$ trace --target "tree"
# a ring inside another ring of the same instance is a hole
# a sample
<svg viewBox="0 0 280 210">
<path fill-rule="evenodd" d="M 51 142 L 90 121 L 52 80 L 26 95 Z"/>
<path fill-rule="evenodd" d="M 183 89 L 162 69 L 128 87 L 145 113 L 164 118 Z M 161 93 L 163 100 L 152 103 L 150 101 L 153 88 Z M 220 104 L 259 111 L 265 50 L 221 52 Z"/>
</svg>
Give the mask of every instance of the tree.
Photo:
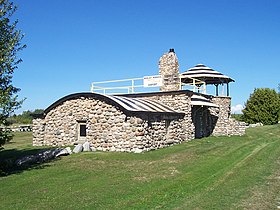
<svg viewBox="0 0 280 210">
<path fill-rule="evenodd" d="M 36 115 L 41 114 L 45 111 L 42 109 L 35 109 L 34 111 L 26 110 L 28 111 L 23 111 L 23 113 L 18 115 L 14 115 L 9 117 L 8 120 L 11 124 L 16 124 L 14 123 L 21 124 L 31 124 L 33 119 L 34 119 Z"/>
<path fill-rule="evenodd" d="M 280 99 L 279 95 L 274 89 L 264 88 L 258 88 L 254 90 L 254 91 L 250 96 L 245 105 L 245 109 L 243 111 L 243 120 L 248 123 L 256 123 L 260 122 L 266 125 L 269 125 L 278 123 L 278 121 L 280 113 Z"/>
<path fill-rule="evenodd" d="M 5 128 L 8 124 L 7 119 L 11 113 L 18 108 L 19 108 L 23 101 L 18 100 L 18 96 L 17 93 L 21 90 L 18 88 L 13 86 L 12 81 L 14 71 L 18 68 L 18 64 L 23 61 L 17 57 L 18 51 L 20 51 L 27 46 L 21 43 L 21 41 L 23 39 L 23 35 L 20 30 L 16 29 L 18 21 L 10 21 L 17 8 L 14 3 L 7 0 L 0 0 L 0 127 L 0 147 L 12 138 L 10 131 Z"/>
</svg>

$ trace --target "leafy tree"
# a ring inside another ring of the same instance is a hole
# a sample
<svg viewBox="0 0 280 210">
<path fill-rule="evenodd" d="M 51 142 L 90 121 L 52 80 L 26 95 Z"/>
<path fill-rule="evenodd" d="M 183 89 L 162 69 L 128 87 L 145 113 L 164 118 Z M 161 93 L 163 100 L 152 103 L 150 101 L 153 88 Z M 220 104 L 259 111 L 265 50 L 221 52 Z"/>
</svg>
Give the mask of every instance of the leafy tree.
<svg viewBox="0 0 280 210">
<path fill-rule="evenodd" d="M 264 88 L 258 88 L 254 90 L 254 91 L 250 96 L 245 105 L 245 109 L 243 111 L 243 118 L 245 122 L 250 123 L 255 123 L 260 122 L 266 125 L 269 125 L 278 123 L 278 121 L 280 113 L 280 99 L 279 95 L 274 89 Z"/>
<path fill-rule="evenodd" d="M 243 114 L 231 114 L 231 117 L 239 121 L 243 121 Z"/>
<path fill-rule="evenodd" d="M 11 2 L 8 0 L 0 0 L 0 127 L 0 147 L 12 138 L 11 133 L 5 128 L 8 124 L 7 118 L 15 109 L 19 108 L 23 101 L 19 101 L 17 94 L 20 89 L 13 86 L 12 81 L 14 71 L 17 69 L 18 65 L 22 60 L 18 58 L 17 54 L 21 50 L 27 46 L 21 43 L 23 36 L 20 30 L 16 29 L 18 21 L 10 21 L 17 8 L 16 7 L 13 2 Z"/>
</svg>

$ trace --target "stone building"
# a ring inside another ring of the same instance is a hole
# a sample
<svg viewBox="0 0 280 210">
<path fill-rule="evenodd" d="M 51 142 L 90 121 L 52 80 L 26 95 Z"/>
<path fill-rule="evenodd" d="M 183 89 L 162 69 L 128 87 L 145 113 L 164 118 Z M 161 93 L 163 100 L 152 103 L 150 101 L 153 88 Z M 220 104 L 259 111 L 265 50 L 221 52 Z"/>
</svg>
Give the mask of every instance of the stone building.
<svg viewBox="0 0 280 210">
<path fill-rule="evenodd" d="M 243 135 L 245 131 L 245 125 L 235 120 L 230 117 L 230 108 L 231 98 L 228 96 L 214 96 L 188 90 L 183 90 L 182 86 L 184 82 L 191 78 L 179 73 L 179 66 L 177 57 L 173 49 L 160 58 L 159 65 L 159 71 L 163 81 L 159 91 L 148 93 L 138 93 L 115 95 L 107 95 L 89 92 L 72 94 L 61 98 L 46 109 L 43 114 L 33 121 L 33 146 L 47 145 L 54 146 L 62 146 L 71 145 L 87 141 L 98 150 L 106 151 L 139 152 L 148 151 L 165 147 L 198 138 L 205 137 L 211 135 Z M 228 77 L 213 71 L 207 67 L 208 74 L 205 70 L 199 69 L 199 76 L 192 74 L 200 82 L 196 83 L 198 88 L 202 84 L 207 85 L 211 77 L 211 83 L 217 86 L 225 82 L 227 84 L 233 80 Z"/>
</svg>

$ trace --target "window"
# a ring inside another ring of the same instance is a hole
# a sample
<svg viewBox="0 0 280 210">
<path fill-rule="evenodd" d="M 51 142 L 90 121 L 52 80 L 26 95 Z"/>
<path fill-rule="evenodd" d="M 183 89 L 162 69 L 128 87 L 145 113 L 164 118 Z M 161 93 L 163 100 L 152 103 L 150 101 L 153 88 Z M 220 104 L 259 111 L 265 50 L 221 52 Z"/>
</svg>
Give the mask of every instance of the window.
<svg viewBox="0 0 280 210">
<path fill-rule="evenodd" d="M 86 124 L 80 124 L 80 135 L 81 137 L 85 137 L 86 135 Z"/>
<path fill-rule="evenodd" d="M 82 137 L 86 137 L 87 133 L 87 125 L 86 121 L 82 120 L 81 121 L 77 121 L 78 125 L 77 123 L 77 132 L 78 138 Z"/>
</svg>

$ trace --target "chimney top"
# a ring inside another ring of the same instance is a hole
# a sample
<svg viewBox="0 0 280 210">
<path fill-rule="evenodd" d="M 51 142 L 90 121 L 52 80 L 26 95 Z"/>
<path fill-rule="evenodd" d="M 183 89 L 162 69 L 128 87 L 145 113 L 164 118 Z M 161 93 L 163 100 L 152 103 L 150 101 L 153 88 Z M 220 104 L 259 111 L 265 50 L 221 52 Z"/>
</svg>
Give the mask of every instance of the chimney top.
<svg viewBox="0 0 280 210">
<path fill-rule="evenodd" d="M 168 51 L 171 52 L 175 53 L 174 49 L 172 48 Z"/>
</svg>

